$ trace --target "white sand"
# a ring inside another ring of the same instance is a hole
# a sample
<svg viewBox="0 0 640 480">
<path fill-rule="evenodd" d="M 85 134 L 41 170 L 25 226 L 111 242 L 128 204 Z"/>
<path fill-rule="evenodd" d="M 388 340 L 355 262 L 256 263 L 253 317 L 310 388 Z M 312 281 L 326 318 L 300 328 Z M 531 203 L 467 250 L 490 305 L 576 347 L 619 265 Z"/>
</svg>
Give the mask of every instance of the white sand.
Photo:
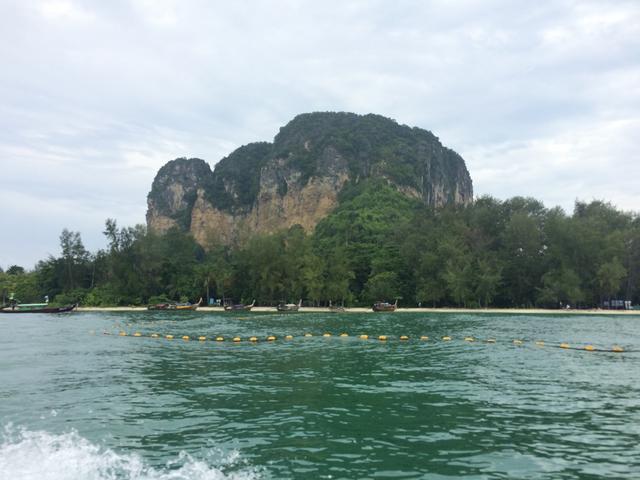
<svg viewBox="0 0 640 480">
<path fill-rule="evenodd" d="M 398 308 L 395 313 L 472 313 L 507 314 L 526 314 L 533 315 L 556 314 L 601 315 L 635 315 L 640 316 L 640 310 L 613 310 L 591 309 L 585 310 L 565 309 L 561 310 L 557 309 L 525 309 L 507 308 L 501 309 L 497 308 L 485 309 L 443 308 Z M 147 311 L 147 307 L 78 307 L 76 311 L 85 312 L 138 312 Z M 299 313 L 329 313 L 329 309 L 322 307 L 301 307 Z M 363 307 L 357 307 L 353 308 L 346 308 L 344 313 L 374 313 L 371 308 Z M 210 307 L 199 307 L 195 312 L 224 312 L 223 307 Z M 276 307 L 261 307 L 257 306 L 252 308 L 252 312 L 277 312 Z"/>
</svg>

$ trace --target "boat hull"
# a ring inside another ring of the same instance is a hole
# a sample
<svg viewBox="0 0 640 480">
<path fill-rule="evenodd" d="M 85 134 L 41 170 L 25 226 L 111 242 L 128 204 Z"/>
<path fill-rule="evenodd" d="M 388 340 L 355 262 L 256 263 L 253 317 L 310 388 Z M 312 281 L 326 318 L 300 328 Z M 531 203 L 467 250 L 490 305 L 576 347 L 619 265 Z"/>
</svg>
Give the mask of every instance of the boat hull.
<svg viewBox="0 0 640 480">
<path fill-rule="evenodd" d="M 276 307 L 278 312 L 297 312 L 301 306 L 302 304 L 302 300 L 301 298 L 298 304 L 289 304 L 281 303 Z"/>
<path fill-rule="evenodd" d="M 250 311 L 253 307 L 253 305 L 234 305 L 232 306 L 228 306 L 224 307 L 224 311 L 229 312 L 237 312 Z"/>
<path fill-rule="evenodd" d="M 197 309 L 203 303 L 201 298 L 197 304 L 185 304 L 167 303 L 163 303 L 151 305 L 147 306 L 147 310 L 158 311 L 170 311 L 183 310 L 192 311 Z"/>
<path fill-rule="evenodd" d="M 175 310 L 182 311 L 186 310 L 189 311 L 198 310 L 196 309 L 200 306 L 198 305 L 179 305 L 175 307 Z"/>
<path fill-rule="evenodd" d="M 14 308 L 8 307 L 0 308 L 0 313 L 12 314 L 27 313 L 64 313 L 73 311 L 77 306 L 76 304 L 59 307 L 32 308 L 22 309 L 18 307 Z"/>
<path fill-rule="evenodd" d="M 300 309 L 298 305 L 278 305 L 277 307 L 277 311 L 280 312 L 296 312 Z"/>
<path fill-rule="evenodd" d="M 150 305 L 146 308 L 149 310 L 153 310 L 155 311 L 162 310 L 175 310 L 175 305 L 169 304 L 158 304 L 154 305 Z"/>
<path fill-rule="evenodd" d="M 372 308 L 374 312 L 394 312 L 397 308 L 397 301 L 395 304 L 391 304 L 384 302 L 378 302 L 373 305 Z"/>
</svg>

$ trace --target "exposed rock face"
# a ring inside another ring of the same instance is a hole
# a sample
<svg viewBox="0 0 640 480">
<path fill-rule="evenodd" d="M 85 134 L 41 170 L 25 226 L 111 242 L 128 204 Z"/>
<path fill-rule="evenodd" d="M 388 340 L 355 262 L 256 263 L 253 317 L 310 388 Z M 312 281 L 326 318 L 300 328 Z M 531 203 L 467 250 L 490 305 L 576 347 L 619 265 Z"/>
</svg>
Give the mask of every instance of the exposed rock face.
<svg viewBox="0 0 640 480">
<path fill-rule="evenodd" d="M 148 196 L 147 225 L 152 229 L 159 232 L 164 232 L 174 227 L 185 230 L 190 228 L 192 210 L 196 200 L 198 190 L 206 184 L 207 180 L 212 174 L 210 167 L 205 161 L 195 158 L 189 159 L 181 158 L 169 162 L 159 170 L 153 183 L 151 192 Z"/>
<path fill-rule="evenodd" d="M 368 178 L 383 178 L 407 196 L 421 200 L 426 206 L 437 207 L 452 203 L 465 205 L 473 199 L 472 182 L 463 159 L 453 151 L 442 146 L 436 137 L 428 131 L 399 125 L 393 121 L 376 115 L 362 116 L 344 113 L 314 113 L 301 115 L 282 128 L 272 144 L 264 142 L 246 145 L 220 161 L 212 173 L 207 163 L 199 159 L 178 159 L 167 163 L 157 174 L 148 198 L 147 224 L 150 229 L 163 233 L 173 227 L 191 232 L 201 245 L 206 246 L 212 243 L 235 244 L 255 233 L 271 232 L 297 224 L 310 231 L 337 206 L 340 192 L 346 183 L 364 181 Z"/>
</svg>

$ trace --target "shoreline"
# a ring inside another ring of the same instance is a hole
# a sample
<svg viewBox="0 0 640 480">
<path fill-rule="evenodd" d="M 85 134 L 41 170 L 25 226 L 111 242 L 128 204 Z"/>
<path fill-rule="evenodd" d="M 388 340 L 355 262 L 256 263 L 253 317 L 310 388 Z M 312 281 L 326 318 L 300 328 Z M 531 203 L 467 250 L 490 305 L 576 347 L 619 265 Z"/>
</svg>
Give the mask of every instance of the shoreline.
<svg viewBox="0 0 640 480">
<path fill-rule="evenodd" d="M 587 309 L 583 310 L 575 309 L 537 309 L 497 308 L 482 309 L 460 308 L 399 308 L 394 312 L 384 312 L 388 313 L 435 313 L 488 314 L 518 314 L 541 315 L 562 315 L 566 314 L 575 315 L 623 315 L 640 316 L 640 310 L 617 310 Z M 276 307 L 253 307 L 252 311 L 225 312 L 223 307 L 207 307 L 200 307 L 196 310 L 189 310 L 189 312 L 216 313 L 226 313 L 230 315 L 241 315 L 255 313 L 276 313 L 287 314 L 287 312 L 277 312 Z M 148 312 L 147 307 L 78 307 L 75 311 L 82 312 Z M 299 311 L 290 313 L 331 313 L 327 307 L 300 307 Z M 345 311 L 339 313 L 376 313 L 369 307 L 345 308 Z M 166 312 L 181 313 L 175 310 L 163 311 L 156 310 L 152 312 Z"/>
</svg>

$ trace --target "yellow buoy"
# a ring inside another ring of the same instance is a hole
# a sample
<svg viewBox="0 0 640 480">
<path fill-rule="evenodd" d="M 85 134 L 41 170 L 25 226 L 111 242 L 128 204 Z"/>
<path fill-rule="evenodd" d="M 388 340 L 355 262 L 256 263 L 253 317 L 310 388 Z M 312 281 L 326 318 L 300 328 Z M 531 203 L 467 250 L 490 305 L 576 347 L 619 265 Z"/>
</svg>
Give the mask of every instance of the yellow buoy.
<svg viewBox="0 0 640 480">
<path fill-rule="evenodd" d="M 488 343 L 496 343 L 496 340 L 494 338 L 490 338 L 485 341 Z"/>
<path fill-rule="evenodd" d="M 523 343 L 522 340 L 516 339 L 514 339 L 513 342 L 513 344 L 517 345 L 521 345 Z"/>
<path fill-rule="evenodd" d="M 358 338 L 366 340 L 370 337 L 368 335 L 364 334 L 363 334 Z"/>
<path fill-rule="evenodd" d="M 348 334 L 346 333 L 342 333 L 341 332 L 340 337 L 348 337 Z"/>
<path fill-rule="evenodd" d="M 383 335 L 381 335 L 377 338 L 381 341 L 385 341 L 387 340 L 387 336 Z"/>
<path fill-rule="evenodd" d="M 442 339 L 444 341 L 450 341 L 451 339 L 451 337 L 449 336 L 443 336 Z"/>
<path fill-rule="evenodd" d="M 404 335 L 402 336 L 400 336 L 400 340 L 405 341 L 409 339 L 409 337 Z"/>
<path fill-rule="evenodd" d="M 198 339 L 200 341 L 204 341 L 206 340 L 206 336 L 199 336 Z"/>
<path fill-rule="evenodd" d="M 293 337 L 292 335 L 286 335 L 285 338 L 286 340 L 290 340 L 294 338 Z"/>
<path fill-rule="evenodd" d="M 545 342 L 543 341 L 537 341 L 536 340 L 535 345 L 540 346 L 541 346 L 541 347 L 545 345 Z"/>
<path fill-rule="evenodd" d="M 564 349 L 570 348 L 569 344 L 567 343 L 561 343 L 560 346 L 562 348 L 566 348 Z"/>
<path fill-rule="evenodd" d="M 123 331 L 122 331 L 118 333 L 120 334 L 118 335 L 123 336 L 127 336 L 127 333 Z"/>
<path fill-rule="evenodd" d="M 475 341 L 474 340 L 474 338 L 472 337 L 466 337 L 465 336 L 464 341 L 471 342 Z"/>
<path fill-rule="evenodd" d="M 323 337 L 331 337 L 331 333 L 325 333 L 324 332 Z"/>
<path fill-rule="evenodd" d="M 421 335 L 420 340 L 425 341 L 429 340 L 429 337 L 427 336 L 422 336 Z"/>
<path fill-rule="evenodd" d="M 169 340 L 171 340 L 175 337 L 172 335 L 166 335 L 166 337 L 165 338 Z"/>
<path fill-rule="evenodd" d="M 276 339 L 276 337 L 274 336 L 268 336 L 267 339 L 269 341 L 275 341 Z"/>
<path fill-rule="evenodd" d="M 239 337 L 234 337 L 233 340 L 233 342 L 240 342 L 241 340 L 241 338 Z"/>
<path fill-rule="evenodd" d="M 305 333 L 304 336 L 307 337 L 311 337 L 314 336 L 310 333 Z"/>
<path fill-rule="evenodd" d="M 132 335 L 135 337 L 140 337 L 142 336 L 140 332 L 136 332 Z"/>
<path fill-rule="evenodd" d="M 596 348 L 592 345 L 586 345 L 584 348 L 584 350 L 589 351 L 594 351 L 595 349 Z"/>
<path fill-rule="evenodd" d="M 219 342 L 220 342 L 224 341 L 224 337 L 221 336 L 217 336 L 215 340 Z"/>
<path fill-rule="evenodd" d="M 615 352 L 619 353 L 624 352 L 624 349 L 622 347 L 615 345 L 617 346 L 613 346 L 612 351 Z"/>
<path fill-rule="evenodd" d="M 257 340 L 257 337 L 253 336 L 249 338 L 249 341 L 253 342 L 257 342 L 258 338 Z"/>
<path fill-rule="evenodd" d="M 152 333 L 154 334 L 151 334 L 151 338 L 157 338 L 160 336 L 156 333 Z"/>
<path fill-rule="evenodd" d="M 185 341 L 189 341 L 190 339 L 190 337 L 186 335 L 182 336 L 182 339 Z"/>
</svg>

